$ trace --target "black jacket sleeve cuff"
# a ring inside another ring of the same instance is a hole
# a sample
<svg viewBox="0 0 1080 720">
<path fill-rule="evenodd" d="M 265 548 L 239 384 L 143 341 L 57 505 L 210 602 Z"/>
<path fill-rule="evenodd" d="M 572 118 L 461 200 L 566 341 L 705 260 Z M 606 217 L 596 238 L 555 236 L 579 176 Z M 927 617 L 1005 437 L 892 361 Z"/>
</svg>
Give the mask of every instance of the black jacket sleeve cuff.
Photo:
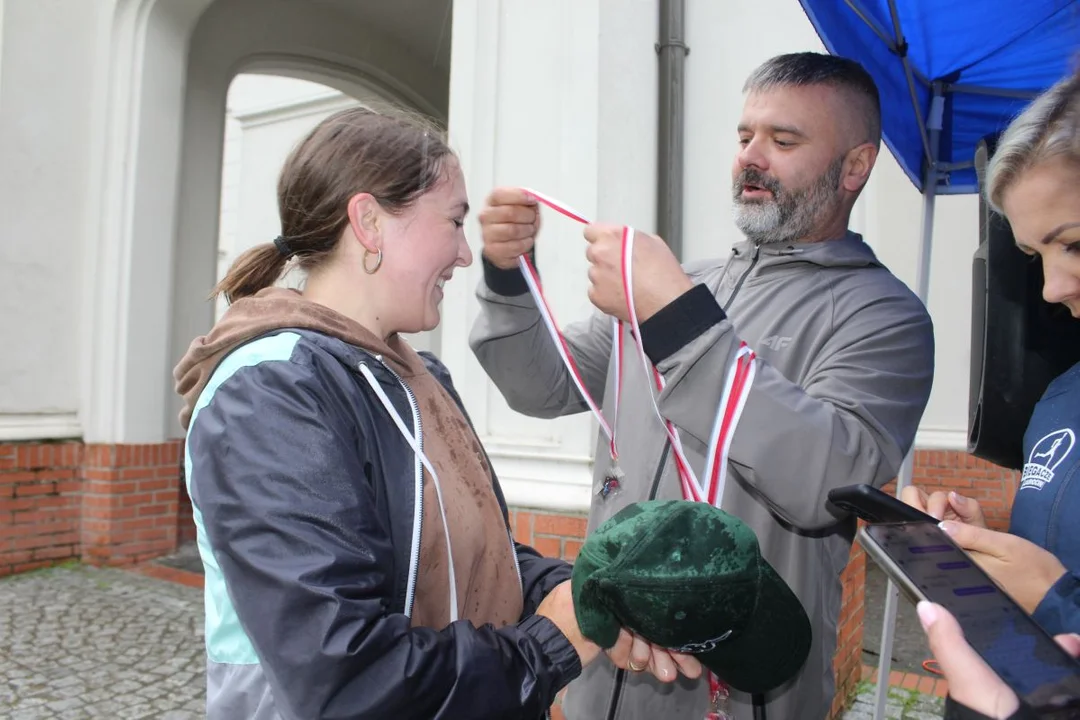
<svg viewBox="0 0 1080 720">
<path fill-rule="evenodd" d="M 711 327 L 725 319 L 726 315 L 707 286 L 699 283 L 664 307 L 641 325 L 641 339 L 644 350 L 655 366 L 694 340 Z"/>
<path fill-rule="evenodd" d="M 502 269 L 490 263 L 486 257 L 481 256 L 483 269 L 484 281 L 488 288 L 497 294 L 506 297 L 514 297 L 526 294 L 529 290 L 527 283 L 522 273 L 518 268 L 510 269 Z M 533 255 L 530 251 L 530 258 L 536 263 Z"/>
<path fill-rule="evenodd" d="M 581 674 L 582 668 L 581 662 L 576 650 L 567 638 L 551 620 L 544 616 L 534 615 L 517 624 L 520 629 L 533 637 L 541 644 L 545 653 L 552 662 L 552 673 L 555 679 L 553 684 L 556 689 L 560 690 Z"/>
</svg>

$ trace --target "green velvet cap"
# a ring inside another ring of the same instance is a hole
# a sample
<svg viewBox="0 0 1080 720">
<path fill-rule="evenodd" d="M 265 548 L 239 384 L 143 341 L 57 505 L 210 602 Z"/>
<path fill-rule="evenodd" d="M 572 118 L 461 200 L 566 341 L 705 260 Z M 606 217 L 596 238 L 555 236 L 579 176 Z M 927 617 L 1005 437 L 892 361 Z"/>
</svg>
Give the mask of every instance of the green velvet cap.
<svg viewBox="0 0 1080 720">
<path fill-rule="evenodd" d="M 588 537 L 574 564 L 572 587 L 576 615 L 582 634 L 605 649 L 613 646 L 623 626 L 658 646 L 693 654 L 731 688 L 748 693 L 765 693 L 787 682 L 800 670 L 808 654 L 812 635 L 809 619 L 795 594 L 761 556 L 756 534 L 739 519 L 707 503 L 676 500 L 639 502 L 624 508 Z"/>
</svg>

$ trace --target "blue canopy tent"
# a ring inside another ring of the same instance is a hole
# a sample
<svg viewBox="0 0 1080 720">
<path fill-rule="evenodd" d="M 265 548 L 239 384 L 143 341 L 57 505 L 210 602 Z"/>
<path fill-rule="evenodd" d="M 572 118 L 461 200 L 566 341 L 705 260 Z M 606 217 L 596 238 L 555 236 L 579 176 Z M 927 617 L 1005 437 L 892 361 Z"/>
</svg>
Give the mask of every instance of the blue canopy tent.
<svg viewBox="0 0 1080 720">
<path fill-rule="evenodd" d="M 881 91 L 885 141 L 914 185 L 921 191 L 932 188 L 935 194 L 972 193 L 978 191 L 973 162 L 977 142 L 983 137 L 1004 128 L 1032 97 L 1070 71 L 1074 54 L 1080 52 L 1080 1 L 1064 0 L 800 0 L 804 10 L 830 53 L 859 60 L 873 76 Z"/>
<path fill-rule="evenodd" d="M 977 145 L 984 138 L 1001 132 L 1032 98 L 1072 70 L 1080 52 L 1080 0 L 799 0 L 828 52 L 860 61 L 875 79 L 881 93 L 884 141 L 914 185 L 923 193 L 924 201 L 916 290 L 923 302 L 927 302 L 935 196 L 942 194 L 962 194 L 979 192 L 974 163 Z M 878 678 L 888 678 L 898 594 L 891 584 L 887 597 Z M 878 682 L 876 718 L 884 718 L 887 683 Z M 897 493 L 910 482 L 912 466 L 909 454 L 897 480 Z"/>
</svg>

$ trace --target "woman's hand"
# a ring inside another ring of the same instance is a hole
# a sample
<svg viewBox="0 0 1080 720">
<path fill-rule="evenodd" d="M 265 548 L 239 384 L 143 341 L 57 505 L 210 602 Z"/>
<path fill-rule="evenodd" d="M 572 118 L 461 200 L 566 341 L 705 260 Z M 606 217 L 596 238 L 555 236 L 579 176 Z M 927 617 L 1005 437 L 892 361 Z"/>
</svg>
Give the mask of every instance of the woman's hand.
<svg viewBox="0 0 1080 720">
<path fill-rule="evenodd" d="M 1066 573 L 1066 568 L 1053 554 L 1041 547 L 1019 536 L 955 522 L 942 522 L 941 527 L 989 575 L 1030 614 L 1034 611 L 1050 589 Z"/>
<path fill-rule="evenodd" d="M 607 650 L 610 660 L 619 668 L 639 672 L 649 669 L 662 682 L 673 682 L 679 672 L 690 678 L 699 677 L 703 669 L 695 657 L 669 651 L 649 643 L 623 628 L 615 645 Z M 601 648 L 583 636 L 578 625 L 574 608 L 570 580 L 558 584 L 541 602 L 536 614 L 544 616 L 551 620 L 568 639 L 577 652 L 584 668 L 601 653 Z"/>
<path fill-rule="evenodd" d="M 1020 706 L 1018 697 L 968 644 L 956 619 L 941 606 L 923 601 L 917 605 L 919 617 L 927 636 L 930 648 L 947 681 L 950 696 L 958 703 L 997 720 L 1004 720 L 1012 715 Z M 1080 657 L 1080 635 L 1059 635 L 1054 639 L 1073 657 Z"/>
<path fill-rule="evenodd" d="M 679 672 L 690 678 L 698 678 L 702 672 L 702 667 L 694 655 L 676 653 L 652 644 L 623 628 L 615 645 L 607 651 L 609 658 L 616 667 L 633 672 L 639 672 L 649 669 L 661 682 L 673 682 Z"/>
<path fill-rule="evenodd" d="M 979 503 L 976 499 L 965 497 L 953 491 L 948 492 L 938 491 L 928 494 L 920 488 L 913 486 L 907 486 L 901 492 L 901 499 L 907 504 L 940 520 L 951 520 L 983 528 L 987 527 L 984 514 Z"/>
<path fill-rule="evenodd" d="M 599 655 L 601 648 L 583 636 L 580 630 L 575 613 L 570 580 L 566 580 L 553 588 L 543 599 L 537 609 L 536 614 L 544 616 L 551 620 L 567 638 L 577 652 L 583 667 L 587 666 Z"/>
</svg>

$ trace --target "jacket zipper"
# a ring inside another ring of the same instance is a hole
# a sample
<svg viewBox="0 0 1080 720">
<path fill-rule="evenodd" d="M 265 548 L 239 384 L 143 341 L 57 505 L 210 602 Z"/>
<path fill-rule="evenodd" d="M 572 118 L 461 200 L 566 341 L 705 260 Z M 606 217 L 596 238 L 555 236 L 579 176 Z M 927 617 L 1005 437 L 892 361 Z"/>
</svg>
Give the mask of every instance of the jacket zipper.
<svg viewBox="0 0 1080 720">
<path fill-rule="evenodd" d="M 616 669 L 615 681 L 607 715 L 607 720 L 614 720 L 624 684 L 625 680 L 625 670 Z M 670 439 L 665 441 L 660 459 L 655 471 L 653 480 L 647 500 L 654 500 L 658 491 L 659 483 L 662 477 L 663 471 L 666 464 L 671 446 Z"/>
<path fill-rule="evenodd" d="M 409 572 L 407 582 L 405 606 L 405 616 L 411 618 L 415 597 L 415 589 L 418 572 L 421 541 L 423 510 L 423 468 L 419 452 L 414 454 L 414 481 L 415 487 L 414 522 Z M 381 355 L 376 355 L 375 359 L 390 373 L 404 390 L 410 406 L 417 447 L 423 452 L 423 436 L 422 423 L 417 401 L 413 392 L 396 371 L 384 362 Z"/>
<path fill-rule="evenodd" d="M 754 245 L 750 264 L 746 271 L 741 276 L 737 282 L 731 294 L 722 308 L 726 314 L 736 296 L 743 285 L 745 281 L 756 265 L 758 261 L 760 252 L 760 246 Z"/>
<path fill-rule="evenodd" d="M 520 567 L 518 557 L 516 551 L 516 545 L 511 531 L 508 529 L 507 533 L 510 545 L 511 554 L 514 560 L 514 564 L 522 594 L 523 602 L 524 600 L 524 588 L 523 579 L 521 575 Z"/>
</svg>

